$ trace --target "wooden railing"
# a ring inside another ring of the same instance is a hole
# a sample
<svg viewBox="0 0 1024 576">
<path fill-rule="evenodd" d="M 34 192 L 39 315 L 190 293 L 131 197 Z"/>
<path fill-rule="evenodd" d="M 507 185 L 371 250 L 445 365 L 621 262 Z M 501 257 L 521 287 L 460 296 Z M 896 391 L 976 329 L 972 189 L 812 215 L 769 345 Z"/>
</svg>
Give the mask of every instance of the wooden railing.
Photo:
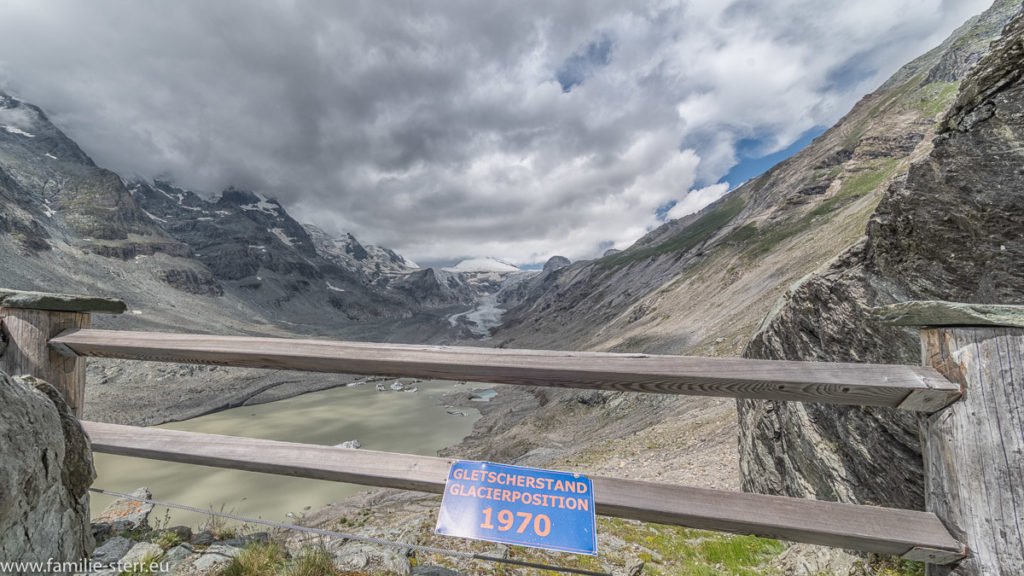
<svg viewBox="0 0 1024 576">
<path fill-rule="evenodd" d="M 54 381 L 81 418 L 84 391 L 84 363 L 87 356 L 332 372 L 470 380 L 482 382 L 605 390 L 735 397 L 893 407 L 923 413 L 929 511 L 914 511 L 704 489 L 667 484 L 595 477 L 596 511 L 603 515 L 769 537 L 888 554 L 929 562 L 929 573 L 985 574 L 1024 565 L 1024 550 L 1013 550 L 1024 521 L 1024 465 L 1024 428 L 1019 388 L 1023 383 L 1024 331 L 1017 328 L 939 328 L 924 331 L 926 367 L 774 361 L 690 357 L 374 344 L 330 341 L 97 330 L 89 329 L 89 312 L 117 313 L 124 307 L 116 301 L 0 291 L 0 318 L 8 347 L 0 358 L 4 371 L 27 372 Z M 87 422 L 82 422 L 96 452 L 430 492 L 443 492 L 450 461 L 445 459 Z M 884 312 L 895 323 L 942 324 L 954 308 L 936 303 L 930 308 L 893 308 Z M 957 473 L 975 467 L 973 453 L 990 467 L 977 475 L 1000 480 L 994 486 Z M 1014 322 L 990 311 L 967 314 L 971 327 L 996 318 L 1001 327 Z M 982 405 L 971 405 L 973 389 L 988 389 Z M 976 519 L 975 513 L 991 515 L 1001 505 L 998 522 Z M 978 489 L 1004 491 L 997 496 L 970 494 Z M 982 423 L 977 414 L 991 409 L 994 418 Z M 1007 360 L 993 369 L 992 358 Z M 929 310 L 926 323 L 919 314 L 922 309 Z"/>
<path fill-rule="evenodd" d="M 962 546 L 932 513 L 696 488 L 667 484 L 593 476 L 596 513 L 602 515 L 728 532 L 750 534 L 886 554 L 904 555 L 913 550 L 934 550 L 937 558 L 960 558 Z M 438 458 L 226 436 L 88 422 L 83 422 L 95 451 L 105 453 L 374 486 L 442 493 L 452 460 Z"/>
<path fill-rule="evenodd" d="M 933 368 L 892 365 L 824 363 L 648 355 L 385 344 L 190 334 L 71 329 L 50 340 L 50 345 L 72 356 L 83 356 L 326 372 L 413 377 L 598 390 L 752 398 L 895 407 L 932 413 L 960 397 L 960 386 L 948 381 Z"/>
</svg>

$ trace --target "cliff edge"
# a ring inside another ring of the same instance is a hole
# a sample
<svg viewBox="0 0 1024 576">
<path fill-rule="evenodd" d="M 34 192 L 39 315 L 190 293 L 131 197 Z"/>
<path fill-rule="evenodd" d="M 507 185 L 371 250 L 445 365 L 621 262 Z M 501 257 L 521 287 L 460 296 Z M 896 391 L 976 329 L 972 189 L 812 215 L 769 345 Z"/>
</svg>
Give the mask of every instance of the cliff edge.
<svg viewBox="0 0 1024 576">
<path fill-rule="evenodd" d="M 955 103 L 938 126 L 933 151 L 911 165 L 906 176 L 891 183 L 869 221 L 864 239 L 789 290 L 746 348 L 745 358 L 920 364 L 917 331 L 883 327 L 869 317 L 867 308 L 908 300 L 943 300 L 981 303 L 1024 304 L 1024 228 L 1019 224 L 1024 207 L 1024 20 L 1020 12 L 1005 26 L 1003 33 L 963 81 Z M 923 505 L 923 476 L 916 414 L 886 409 L 743 400 L 738 402 L 740 421 L 740 462 L 743 488 L 748 491 L 921 509 Z"/>
</svg>

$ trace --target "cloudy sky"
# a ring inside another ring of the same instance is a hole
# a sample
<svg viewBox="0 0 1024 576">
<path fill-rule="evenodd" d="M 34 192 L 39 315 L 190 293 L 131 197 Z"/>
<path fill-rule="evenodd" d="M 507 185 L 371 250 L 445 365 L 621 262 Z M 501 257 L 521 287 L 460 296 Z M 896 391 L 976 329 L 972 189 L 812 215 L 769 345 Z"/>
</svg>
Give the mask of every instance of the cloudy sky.
<svg viewBox="0 0 1024 576">
<path fill-rule="evenodd" d="M 556 253 L 575 259 L 594 257 L 610 247 L 624 248 L 666 217 L 678 217 L 702 207 L 739 182 L 724 182 L 725 175 L 741 173 L 761 156 L 783 149 L 831 124 L 905 62 L 930 49 L 991 0 L 649 0 L 385 1 L 123 0 L 4 0 L 0 5 L 0 87 L 41 107 L 100 164 L 125 176 L 164 177 L 209 196 L 232 184 L 278 198 L 297 218 L 398 250 L 414 260 L 432 262 L 491 255 L 519 264 L 537 263 Z"/>
</svg>

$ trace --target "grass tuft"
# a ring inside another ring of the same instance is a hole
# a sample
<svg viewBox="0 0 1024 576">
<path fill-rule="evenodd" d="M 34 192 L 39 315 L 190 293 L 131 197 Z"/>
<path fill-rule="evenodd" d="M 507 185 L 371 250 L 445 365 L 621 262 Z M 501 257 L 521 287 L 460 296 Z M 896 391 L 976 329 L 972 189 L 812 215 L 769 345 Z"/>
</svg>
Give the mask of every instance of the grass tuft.
<svg viewBox="0 0 1024 576">
<path fill-rule="evenodd" d="M 303 549 L 295 559 L 292 564 L 284 573 L 287 576 L 339 576 L 343 573 L 335 566 L 333 556 L 322 546 Z"/>
<path fill-rule="evenodd" d="M 273 542 L 263 543 L 255 542 L 250 544 L 237 555 L 231 561 L 221 573 L 222 576 L 273 576 L 279 574 L 285 563 L 285 553 L 281 546 Z"/>
<path fill-rule="evenodd" d="M 148 554 L 141 559 L 135 562 L 132 570 L 124 571 L 120 572 L 118 576 L 153 576 L 161 572 L 152 570 L 152 567 L 157 566 L 159 562 L 164 556 L 163 552 L 154 554 Z"/>
</svg>

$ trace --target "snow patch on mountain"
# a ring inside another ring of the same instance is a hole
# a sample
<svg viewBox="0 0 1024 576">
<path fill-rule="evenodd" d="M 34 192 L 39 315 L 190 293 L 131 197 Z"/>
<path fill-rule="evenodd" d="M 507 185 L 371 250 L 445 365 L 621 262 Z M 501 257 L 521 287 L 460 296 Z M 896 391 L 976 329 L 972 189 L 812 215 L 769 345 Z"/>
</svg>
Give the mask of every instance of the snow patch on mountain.
<svg viewBox="0 0 1024 576">
<path fill-rule="evenodd" d="M 274 235 L 283 243 L 288 246 L 294 246 L 296 239 L 288 236 L 282 228 L 272 228 L 268 230 Z"/>
<path fill-rule="evenodd" d="M 259 203 L 240 205 L 239 208 L 248 211 L 259 211 L 273 216 L 277 216 L 281 215 L 278 213 L 279 205 L 271 202 L 261 197 Z"/>
<path fill-rule="evenodd" d="M 385 281 L 389 278 L 403 275 L 419 267 L 394 251 L 373 245 L 362 245 L 352 234 L 344 233 L 336 237 L 315 226 L 306 224 L 304 228 L 311 238 L 317 253 L 322 257 L 347 270 L 360 274 L 372 282 Z"/>
<path fill-rule="evenodd" d="M 449 272 L 517 272 L 521 270 L 517 267 L 497 259 L 496 258 L 476 258 L 463 260 L 453 267 L 443 268 L 444 271 Z"/>
<path fill-rule="evenodd" d="M 25 131 L 13 126 L 3 125 L 2 127 L 8 132 L 14 134 L 23 136 L 31 138 L 35 138 L 35 135 Z"/>
<path fill-rule="evenodd" d="M 143 208 L 142 211 L 146 216 L 155 221 L 161 223 L 166 224 L 167 220 L 156 216 L 145 210 Z"/>
<path fill-rule="evenodd" d="M 167 192 L 161 188 L 157 186 L 155 189 L 168 198 L 177 202 L 177 204 L 182 205 L 183 203 L 183 199 L 184 195 L 182 193 L 178 193 L 172 194 Z"/>
</svg>

